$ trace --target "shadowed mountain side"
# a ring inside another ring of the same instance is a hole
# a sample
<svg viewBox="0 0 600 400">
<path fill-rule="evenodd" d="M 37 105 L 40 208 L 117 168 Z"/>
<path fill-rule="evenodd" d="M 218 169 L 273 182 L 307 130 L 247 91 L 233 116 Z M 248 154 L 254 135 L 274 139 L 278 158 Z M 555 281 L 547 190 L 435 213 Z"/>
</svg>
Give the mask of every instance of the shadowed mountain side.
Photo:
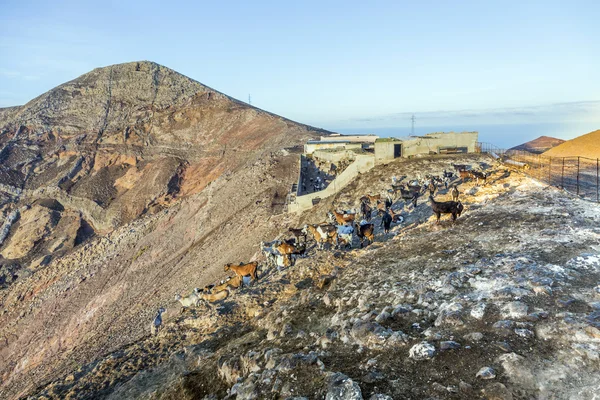
<svg viewBox="0 0 600 400">
<path fill-rule="evenodd" d="M 512 148 L 509 150 L 522 150 L 538 154 L 540 154 L 548 150 L 565 142 L 563 139 L 561 139 L 545 136 L 540 136 L 540 137 Z"/>
</svg>

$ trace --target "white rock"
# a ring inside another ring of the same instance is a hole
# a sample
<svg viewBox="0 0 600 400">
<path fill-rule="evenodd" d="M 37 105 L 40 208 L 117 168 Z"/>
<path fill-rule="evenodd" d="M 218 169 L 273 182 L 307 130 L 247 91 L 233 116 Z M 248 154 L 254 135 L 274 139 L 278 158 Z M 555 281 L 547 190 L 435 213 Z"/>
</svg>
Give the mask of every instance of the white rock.
<svg viewBox="0 0 600 400">
<path fill-rule="evenodd" d="M 484 317 L 486 308 L 486 304 L 484 303 L 478 303 L 471 309 L 470 314 L 473 318 L 480 320 Z"/>
<path fill-rule="evenodd" d="M 506 304 L 502 309 L 503 317 L 516 319 L 526 317 L 528 313 L 528 307 L 525 303 L 518 301 L 514 301 Z"/>
<path fill-rule="evenodd" d="M 483 367 L 477 372 L 476 377 L 485 380 L 494 379 L 496 376 L 496 372 L 490 367 Z"/>
<path fill-rule="evenodd" d="M 422 342 L 411 347 L 409 351 L 409 357 L 415 360 L 426 360 L 430 359 L 434 357 L 436 351 L 435 347 L 431 344 L 427 342 Z"/>
</svg>

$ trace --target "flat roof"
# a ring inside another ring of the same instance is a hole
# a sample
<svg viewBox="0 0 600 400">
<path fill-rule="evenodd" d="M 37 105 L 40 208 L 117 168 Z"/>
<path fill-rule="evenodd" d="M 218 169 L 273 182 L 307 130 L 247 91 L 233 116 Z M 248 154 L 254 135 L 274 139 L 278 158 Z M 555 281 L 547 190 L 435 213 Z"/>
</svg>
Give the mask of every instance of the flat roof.
<svg viewBox="0 0 600 400">
<path fill-rule="evenodd" d="M 308 143 L 306 144 L 342 144 L 351 143 L 353 142 L 346 140 L 345 142 L 344 140 L 330 141 L 311 140 L 310 140 L 306 142 Z"/>
</svg>

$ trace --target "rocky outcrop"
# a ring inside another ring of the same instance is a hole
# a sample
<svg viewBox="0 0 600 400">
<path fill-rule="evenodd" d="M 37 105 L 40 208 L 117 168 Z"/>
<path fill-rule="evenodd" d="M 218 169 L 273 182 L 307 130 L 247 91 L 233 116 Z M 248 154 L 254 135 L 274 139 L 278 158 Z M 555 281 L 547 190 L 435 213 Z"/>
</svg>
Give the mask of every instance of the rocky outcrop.
<svg viewBox="0 0 600 400">
<path fill-rule="evenodd" d="M 98 233 L 104 234 L 143 215 L 159 212 L 179 199 L 199 193 L 223 174 L 229 174 L 262 155 L 301 143 L 320 131 L 252 107 L 167 68 L 151 62 L 136 62 L 99 68 L 55 88 L 22 106 L 0 111 L 0 190 L 19 206 L 28 205 L 40 198 L 52 198 L 83 217 Z"/>
</svg>

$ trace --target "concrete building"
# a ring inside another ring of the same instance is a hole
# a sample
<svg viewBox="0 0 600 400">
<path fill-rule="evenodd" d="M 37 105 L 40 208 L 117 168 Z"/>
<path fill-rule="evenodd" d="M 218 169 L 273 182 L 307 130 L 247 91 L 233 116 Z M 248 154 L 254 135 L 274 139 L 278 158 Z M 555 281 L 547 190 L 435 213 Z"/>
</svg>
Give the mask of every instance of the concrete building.
<svg viewBox="0 0 600 400">
<path fill-rule="evenodd" d="M 305 144 L 304 149 L 304 154 L 312 154 L 318 150 L 337 150 L 341 151 L 357 149 L 358 150 L 362 149 L 362 143 L 358 142 L 345 141 L 339 140 L 318 140 L 310 140 Z"/>
<path fill-rule="evenodd" d="M 321 136 L 320 139 L 322 141 L 344 141 L 356 143 L 373 143 L 380 137 L 373 134 L 345 135 L 336 133 L 328 136 Z"/>
<path fill-rule="evenodd" d="M 416 155 L 429 154 L 470 153 L 477 151 L 478 132 L 438 132 L 429 134 L 422 136 L 414 136 L 402 138 L 380 138 L 376 140 L 374 145 L 375 159 L 376 163 L 386 162 L 400 157 L 409 158 Z"/>
</svg>

